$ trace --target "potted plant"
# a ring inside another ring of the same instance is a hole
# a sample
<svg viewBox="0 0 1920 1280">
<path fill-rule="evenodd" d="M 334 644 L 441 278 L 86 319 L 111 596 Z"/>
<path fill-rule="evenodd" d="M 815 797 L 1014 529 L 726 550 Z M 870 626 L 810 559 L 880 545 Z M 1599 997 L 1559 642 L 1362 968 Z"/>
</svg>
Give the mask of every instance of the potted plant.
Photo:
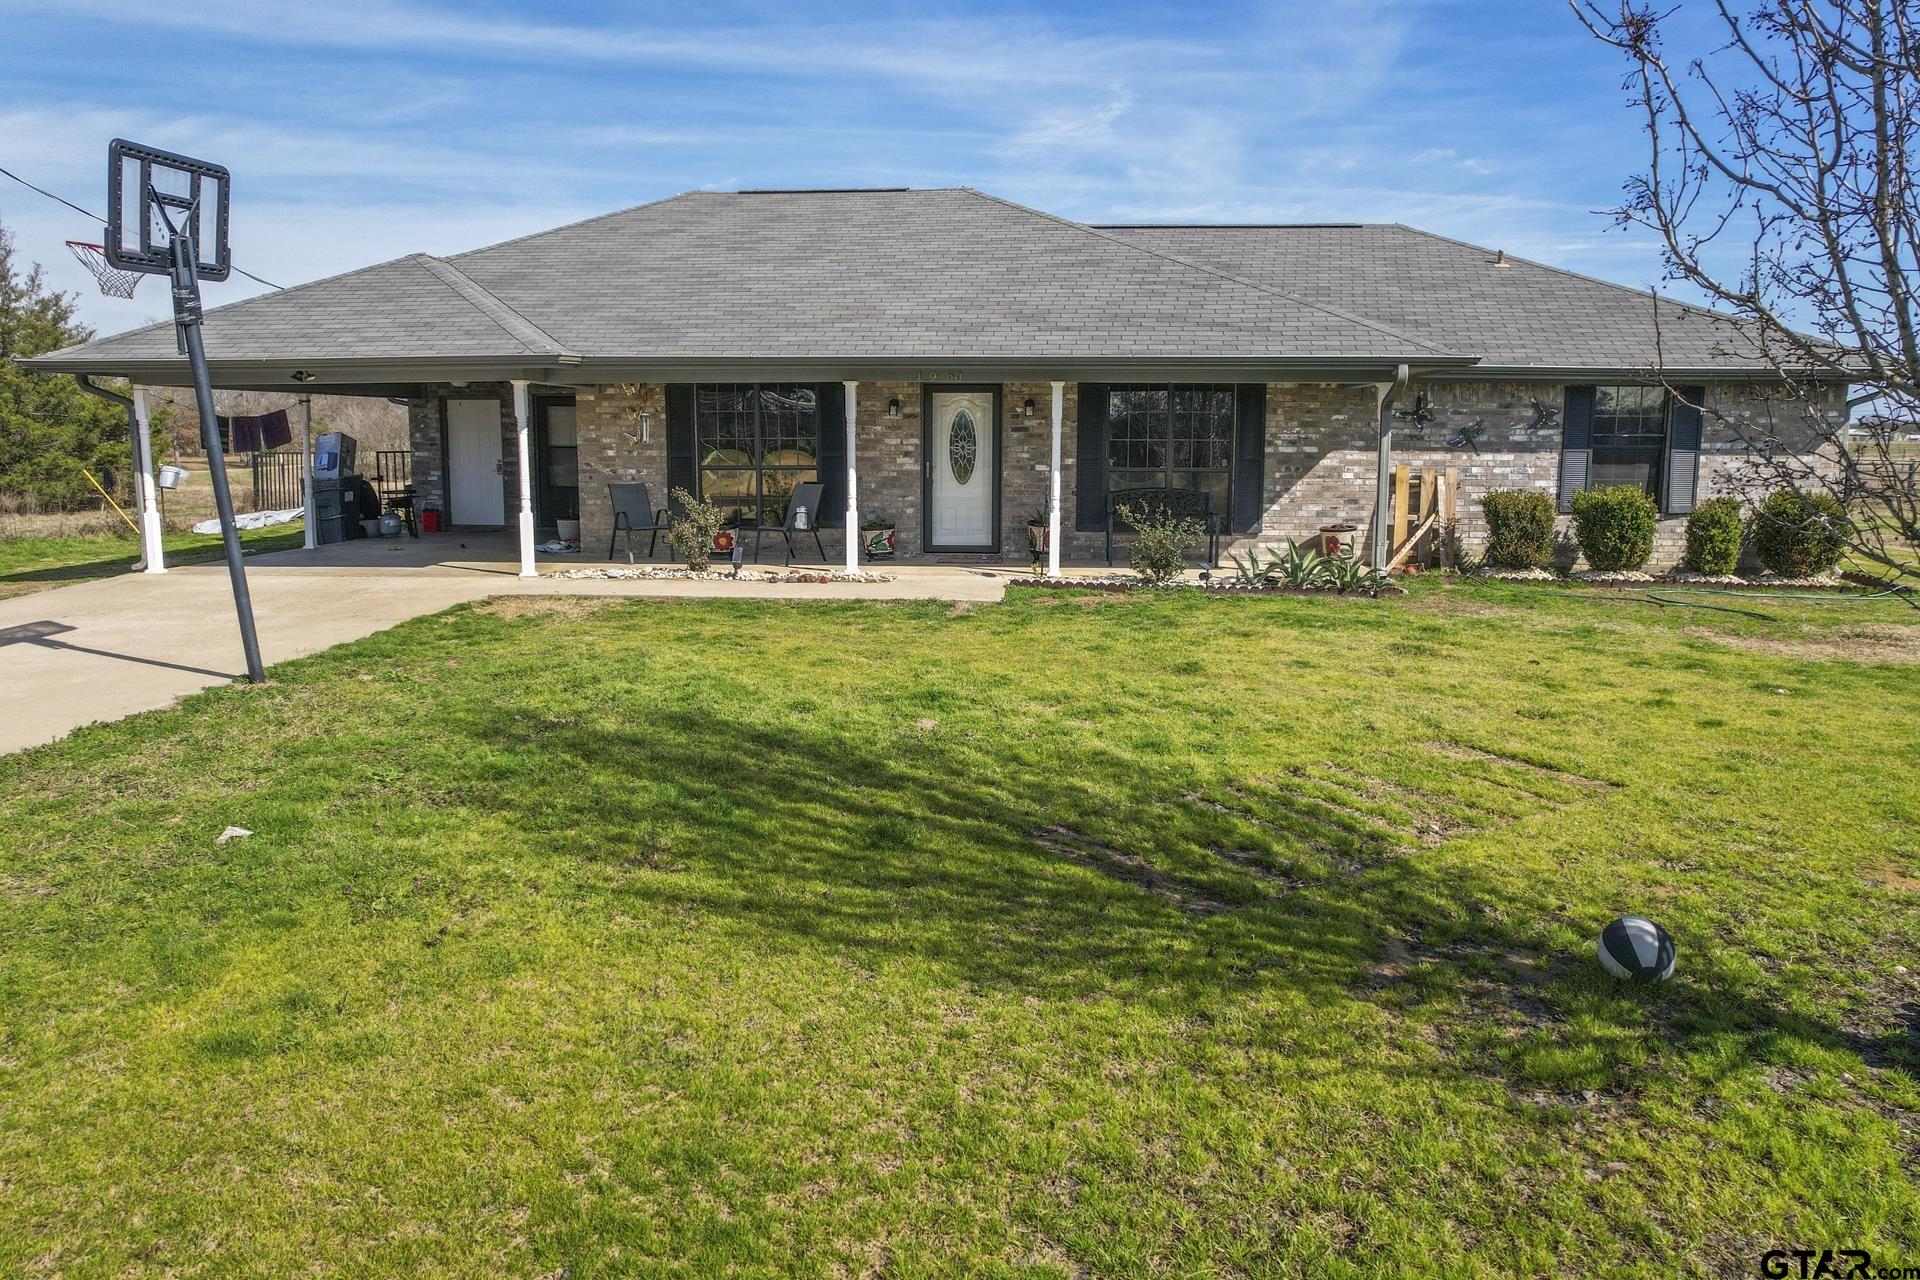
<svg viewBox="0 0 1920 1280">
<path fill-rule="evenodd" d="M 1049 520 L 1046 508 L 1038 508 L 1028 518 L 1026 524 L 1028 547 L 1033 570 L 1037 574 L 1041 572 L 1046 561 L 1049 548 Z"/>
<path fill-rule="evenodd" d="M 874 514 L 863 519 L 861 526 L 863 551 L 868 559 L 893 558 L 896 550 L 896 529 L 893 521 L 884 515 Z"/>
</svg>

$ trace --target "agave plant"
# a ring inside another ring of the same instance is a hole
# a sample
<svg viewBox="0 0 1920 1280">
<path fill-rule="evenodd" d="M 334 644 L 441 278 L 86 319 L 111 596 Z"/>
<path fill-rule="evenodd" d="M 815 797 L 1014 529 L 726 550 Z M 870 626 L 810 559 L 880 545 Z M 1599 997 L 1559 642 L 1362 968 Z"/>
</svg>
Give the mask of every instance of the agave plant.
<svg viewBox="0 0 1920 1280">
<path fill-rule="evenodd" d="M 1329 558 L 1318 550 L 1303 547 L 1290 539 L 1285 550 L 1273 554 L 1267 566 L 1268 579 L 1277 585 L 1299 589 L 1312 589 L 1326 585 L 1326 579 L 1330 566 Z"/>
<path fill-rule="evenodd" d="M 1384 572 L 1362 563 L 1355 554 L 1349 552 L 1329 559 L 1326 564 L 1325 585 L 1342 594 L 1358 591 L 1378 591 L 1391 581 Z"/>
<path fill-rule="evenodd" d="M 1267 585 L 1269 580 L 1267 570 L 1259 563 L 1257 552 L 1250 551 L 1244 557 L 1238 553 L 1229 552 L 1228 557 L 1233 567 L 1236 583 L 1241 586 L 1253 588 Z"/>
</svg>

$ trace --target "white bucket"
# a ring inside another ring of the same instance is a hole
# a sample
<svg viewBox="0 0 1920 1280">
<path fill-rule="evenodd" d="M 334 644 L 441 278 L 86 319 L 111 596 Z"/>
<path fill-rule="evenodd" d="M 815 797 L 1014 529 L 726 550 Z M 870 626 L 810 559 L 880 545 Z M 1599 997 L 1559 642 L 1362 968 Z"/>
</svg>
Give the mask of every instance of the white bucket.
<svg viewBox="0 0 1920 1280">
<path fill-rule="evenodd" d="M 175 489 L 185 480 L 187 473 L 183 468 L 169 464 L 158 467 L 157 483 L 161 489 L 170 490 Z"/>
<path fill-rule="evenodd" d="M 556 532 L 559 540 L 578 542 L 581 537 L 581 524 L 578 519 L 556 518 Z"/>
</svg>

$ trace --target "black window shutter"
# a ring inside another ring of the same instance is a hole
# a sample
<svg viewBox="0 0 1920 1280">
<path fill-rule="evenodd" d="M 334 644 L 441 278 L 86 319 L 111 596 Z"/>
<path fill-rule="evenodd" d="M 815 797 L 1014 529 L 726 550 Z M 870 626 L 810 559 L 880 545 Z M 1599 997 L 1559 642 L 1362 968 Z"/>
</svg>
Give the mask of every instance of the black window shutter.
<svg viewBox="0 0 1920 1280">
<path fill-rule="evenodd" d="M 816 384 L 817 419 L 819 432 L 816 470 L 823 487 L 818 517 L 820 523 L 844 521 L 846 498 L 846 439 L 845 388 L 840 382 Z"/>
<path fill-rule="evenodd" d="M 1692 513 L 1696 503 L 1702 435 L 1702 409 L 1705 397 L 1705 387 L 1682 387 L 1673 403 L 1670 422 L 1664 508 L 1667 513 L 1676 515 Z"/>
<path fill-rule="evenodd" d="M 659 497 L 657 506 L 678 509 L 672 501 L 673 490 L 681 488 L 698 495 L 696 479 L 696 440 L 694 387 L 688 383 L 666 386 L 667 472 L 667 492 Z"/>
<path fill-rule="evenodd" d="M 1237 403 L 1232 492 L 1231 528 L 1236 531 L 1258 532 L 1264 505 L 1263 485 L 1266 426 L 1266 384 L 1242 384 L 1237 387 Z"/>
<path fill-rule="evenodd" d="M 1594 388 L 1590 386 L 1568 386 L 1565 391 L 1563 422 L 1563 446 L 1559 477 L 1558 508 L 1561 513 L 1571 512 L 1573 495 L 1587 487 L 1591 459 Z"/>
<path fill-rule="evenodd" d="M 1078 422 L 1076 452 L 1076 529 L 1082 532 L 1104 531 L 1106 514 L 1108 445 L 1107 438 L 1108 384 L 1081 382 L 1078 387 Z"/>
</svg>

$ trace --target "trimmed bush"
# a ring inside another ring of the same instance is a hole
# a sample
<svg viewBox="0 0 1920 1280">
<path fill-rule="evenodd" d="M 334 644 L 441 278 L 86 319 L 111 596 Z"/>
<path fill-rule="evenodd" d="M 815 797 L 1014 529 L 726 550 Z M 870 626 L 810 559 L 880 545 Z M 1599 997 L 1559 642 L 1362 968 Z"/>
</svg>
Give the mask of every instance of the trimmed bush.
<svg viewBox="0 0 1920 1280">
<path fill-rule="evenodd" d="M 1685 568 L 1695 573 L 1722 576 L 1734 573 L 1738 564 L 1744 529 L 1744 520 L 1739 502 L 1731 497 L 1717 497 L 1699 503 L 1688 517 L 1686 528 L 1686 549 L 1683 563 Z"/>
<path fill-rule="evenodd" d="M 1599 572 L 1637 571 L 1644 567 L 1651 555 L 1658 521 L 1658 508 L 1652 497 L 1637 486 L 1617 485 L 1575 493 L 1573 501 L 1574 536 L 1590 568 Z"/>
<path fill-rule="evenodd" d="M 1551 555 L 1555 514 L 1553 502 L 1545 493 L 1533 490 L 1500 490 L 1487 493 L 1479 501 L 1484 513 L 1490 536 L 1484 560 L 1492 567 L 1508 569 L 1538 568 L 1546 564 Z"/>
<path fill-rule="evenodd" d="M 1840 562 L 1847 545 L 1845 533 L 1846 518 L 1843 506 L 1828 494 L 1779 490 L 1768 495 L 1754 515 L 1753 528 L 1755 551 L 1763 566 L 1777 575 L 1790 578 L 1812 577 L 1832 570 Z"/>
<path fill-rule="evenodd" d="M 1173 515 L 1156 505 L 1150 505 L 1138 511 L 1122 506 L 1116 513 L 1136 530 L 1136 536 L 1128 551 L 1129 566 L 1149 585 L 1165 585 L 1176 580 L 1185 568 L 1185 553 L 1205 535 L 1206 527 L 1201 519 Z"/>
<path fill-rule="evenodd" d="M 668 541 L 680 554 L 690 569 L 700 573 L 710 567 L 713 538 L 725 522 L 725 513 L 716 505 L 702 501 L 684 487 L 675 487 L 669 497 L 681 507 L 669 517 Z"/>
</svg>

